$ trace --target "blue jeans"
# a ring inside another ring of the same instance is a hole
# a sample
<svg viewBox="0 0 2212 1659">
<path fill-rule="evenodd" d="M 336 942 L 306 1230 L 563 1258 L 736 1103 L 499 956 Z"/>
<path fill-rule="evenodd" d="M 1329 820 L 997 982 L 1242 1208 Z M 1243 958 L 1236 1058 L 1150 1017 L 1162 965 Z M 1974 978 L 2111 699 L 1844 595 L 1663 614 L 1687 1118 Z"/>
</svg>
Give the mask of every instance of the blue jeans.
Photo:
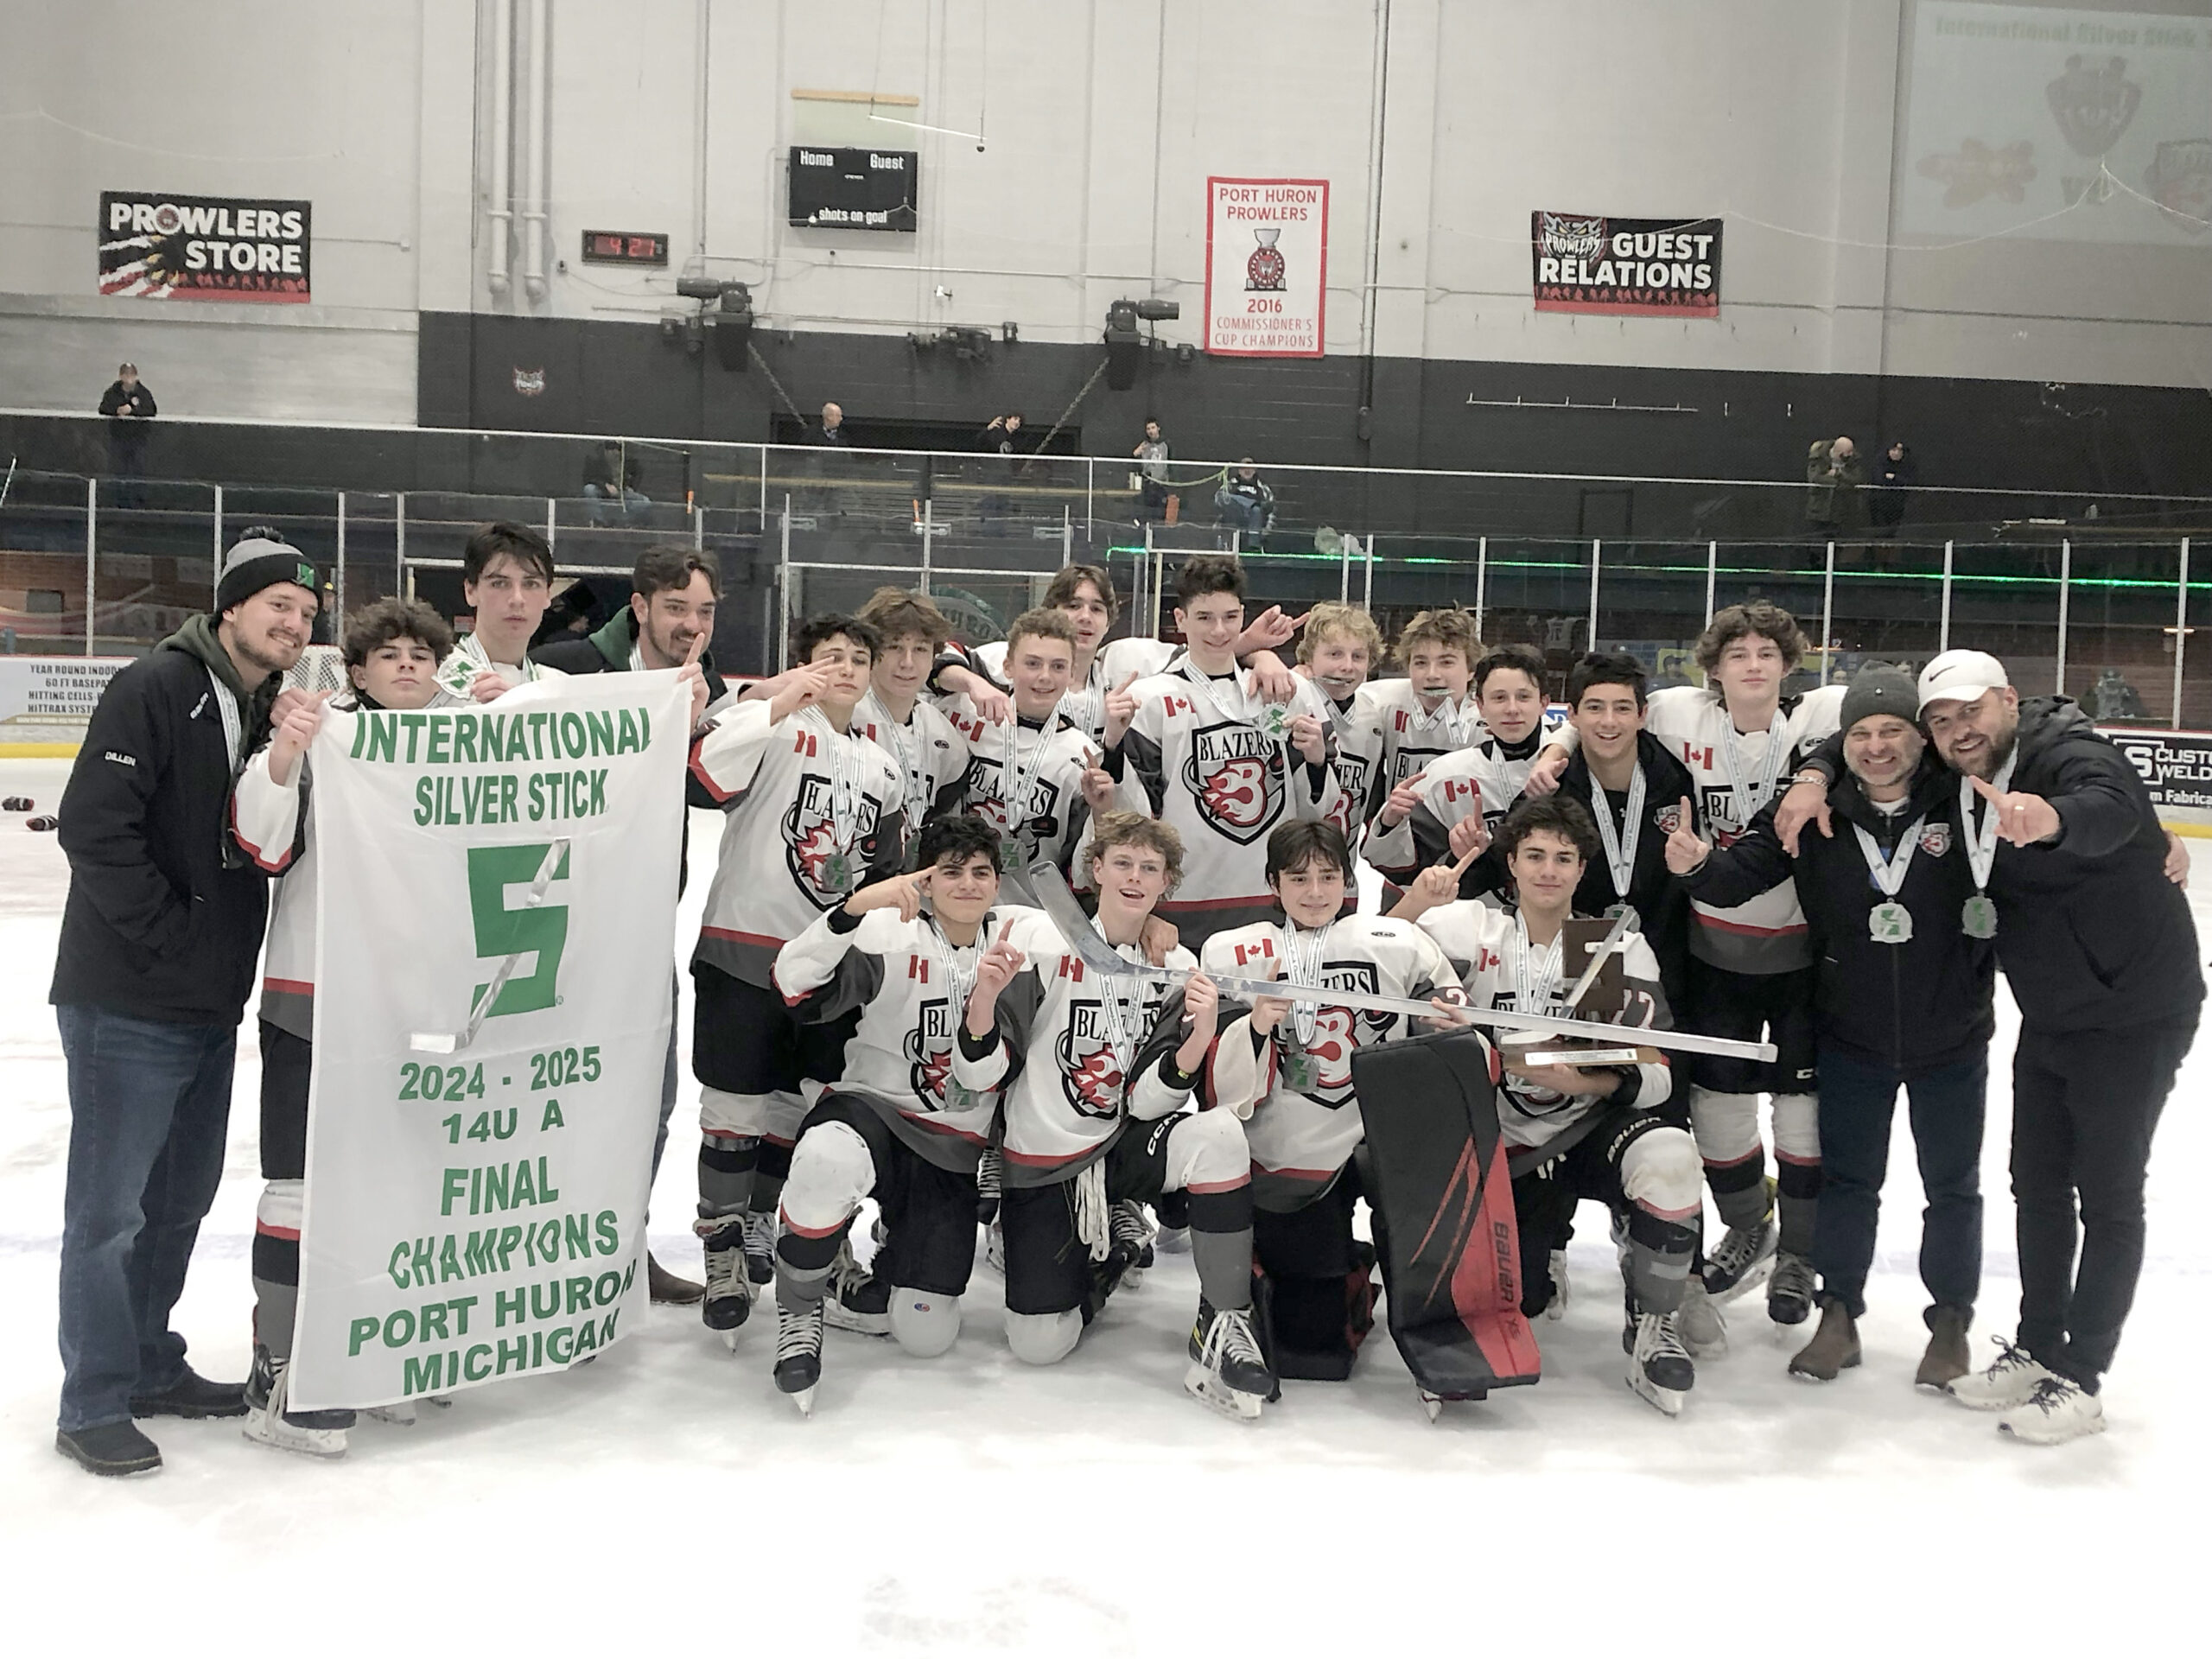
<svg viewBox="0 0 2212 1659">
<path fill-rule="evenodd" d="M 215 1196 L 223 1168 L 237 1027 L 181 1025 L 132 1019 L 92 1005 L 63 1005 L 56 1012 L 67 1061 L 72 1119 L 60 1260 L 59 1344 L 65 1371 L 58 1427 L 68 1432 L 130 1419 L 131 1397 L 165 1391 L 183 1376 L 186 1344 L 168 1325 L 182 1289 L 197 1232 Z"/>
<path fill-rule="evenodd" d="M 1970 1313 L 1979 1289 L 1982 1243 L 1982 1202 L 1978 1182 L 1988 1073 L 1986 1047 L 1970 1059 L 1906 1078 L 1886 1067 L 1869 1067 L 1823 1045 L 1819 1051 L 1819 1118 L 1823 1180 L 1812 1257 L 1825 1293 L 1836 1298 L 1854 1319 L 1864 1316 L 1866 1282 L 1875 1249 L 1880 1192 L 1889 1159 L 1890 1135 L 1897 1089 L 1904 1087 L 1925 1203 L 1919 1263 L 1922 1279 L 1934 1302 Z"/>
</svg>

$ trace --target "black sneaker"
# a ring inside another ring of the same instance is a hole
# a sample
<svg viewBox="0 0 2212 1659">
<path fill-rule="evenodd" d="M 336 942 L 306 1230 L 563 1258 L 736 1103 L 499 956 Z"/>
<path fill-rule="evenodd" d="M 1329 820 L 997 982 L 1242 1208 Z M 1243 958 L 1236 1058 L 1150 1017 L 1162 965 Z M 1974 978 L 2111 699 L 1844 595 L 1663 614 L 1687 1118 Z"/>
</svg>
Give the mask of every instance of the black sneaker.
<svg viewBox="0 0 2212 1659">
<path fill-rule="evenodd" d="M 76 1431 L 58 1431 L 55 1448 L 92 1474 L 105 1477 L 121 1477 L 159 1470 L 162 1461 L 158 1447 L 130 1421 L 99 1425 Z"/>
<path fill-rule="evenodd" d="M 201 1377 L 188 1366 L 175 1382 L 160 1393 L 132 1395 L 130 1404 L 133 1418 L 171 1416 L 191 1420 L 238 1417 L 245 1414 L 245 1382 L 220 1383 Z"/>
</svg>

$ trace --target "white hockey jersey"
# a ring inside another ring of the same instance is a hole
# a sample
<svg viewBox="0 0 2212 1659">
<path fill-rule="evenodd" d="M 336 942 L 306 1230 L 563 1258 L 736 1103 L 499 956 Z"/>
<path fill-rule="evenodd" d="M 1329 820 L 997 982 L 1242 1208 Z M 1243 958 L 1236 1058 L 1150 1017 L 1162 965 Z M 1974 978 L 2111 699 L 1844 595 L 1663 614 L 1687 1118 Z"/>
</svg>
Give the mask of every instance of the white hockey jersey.
<svg viewBox="0 0 2212 1659">
<path fill-rule="evenodd" d="M 1339 702 L 1323 694 L 1322 701 L 1328 715 L 1341 798 L 1331 818 L 1357 848 L 1362 835 L 1372 785 L 1380 768 L 1383 749 L 1382 714 L 1375 682 L 1362 685 L 1351 697 Z"/>
<path fill-rule="evenodd" d="M 1277 732 L 1298 714 L 1313 715 L 1328 729 L 1326 699 L 1308 682 L 1301 682 L 1291 704 L 1271 712 L 1247 690 L 1244 672 L 1211 680 L 1189 665 L 1136 683 L 1137 715 L 1121 744 L 1105 758 L 1125 807 L 1159 817 L 1178 830 L 1185 847 L 1181 884 L 1157 908 L 1189 944 L 1266 914 L 1275 903 L 1264 875 L 1267 836 L 1287 817 L 1327 821 L 1338 810 L 1343 797 L 1333 765 L 1309 766 Z"/>
<path fill-rule="evenodd" d="M 1369 825 L 1366 857 L 1393 886 L 1401 886 L 1446 853 L 1450 829 L 1478 811 L 1493 832 L 1525 789 L 1528 776 L 1540 752 L 1567 728 L 1565 721 L 1547 715 L 1531 736 L 1510 747 L 1485 728 L 1474 745 L 1427 762 L 1414 813 L 1387 830 L 1377 822 Z"/>
<path fill-rule="evenodd" d="M 958 792 L 968 767 L 968 743 L 962 731 L 947 715 L 925 699 L 917 700 L 906 722 L 896 721 L 872 688 L 855 707 L 851 727 L 894 760 L 905 780 L 903 810 L 905 833 L 909 843 L 931 816 L 957 807 Z"/>
<path fill-rule="evenodd" d="M 1353 1096 L 1352 1052 L 1410 1034 L 1409 1016 L 1321 1004 L 1314 1007 L 1307 1037 L 1300 1037 L 1296 1006 L 1258 1049 L 1247 1019 L 1236 1019 L 1223 1033 L 1210 1066 L 1207 1087 L 1213 1103 L 1246 1116 L 1256 1204 L 1274 1212 L 1297 1209 L 1327 1190 L 1364 1135 L 1360 1104 Z M 1430 936 L 1409 922 L 1360 914 L 1338 919 L 1316 938 L 1284 921 L 1260 923 L 1216 934 L 1202 948 L 1199 963 L 1210 975 L 1267 976 L 1268 963 L 1298 963 L 1305 954 L 1319 950 L 1319 965 L 1300 976 L 1307 983 L 1422 1000 L 1458 982 L 1445 955 Z M 1300 955 L 1291 953 L 1294 931 Z"/>
<path fill-rule="evenodd" d="M 1084 885 L 1070 864 L 1088 823 L 1089 813 L 1081 783 L 1089 759 L 1098 753 L 1096 741 L 1060 715 L 1047 722 L 1015 721 L 995 726 L 962 722 L 969 760 L 953 808 L 982 818 L 998 830 L 1002 842 L 1002 886 L 1010 901 L 1035 904 L 1024 872 L 1040 857 L 1059 868 L 1076 887 Z M 1022 798 L 1020 810 L 1009 810 L 1007 797 L 1017 791 Z"/>
<path fill-rule="evenodd" d="M 1109 640 L 1096 650 L 1084 683 L 1071 686 L 1062 699 L 1058 713 L 1090 740 L 1094 747 L 1103 747 L 1105 694 L 1128 675 L 1149 676 L 1163 671 L 1181 650 L 1179 646 L 1147 637 L 1137 636 Z M 1002 688 L 1009 688 L 1005 666 L 1008 642 L 1001 640 L 970 647 L 950 647 L 940 662 L 957 662 L 985 675 Z M 946 711 L 974 721 L 974 709 L 964 695 L 956 694 L 943 700 Z"/>
<path fill-rule="evenodd" d="M 1562 998 L 1583 968 L 1540 947 L 1530 948 L 1518 912 L 1464 899 L 1430 910 L 1418 918 L 1418 925 L 1439 943 L 1471 1006 L 1481 1008 L 1566 1014 Z M 1569 1095 L 1517 1084 L 1509 1076 L 1497 1091 L 1497 1116 L 1504 1140 L 1515 1147 L 1540 1148 L 1567 1131 L 1608 1096 Z M 1621 1023 L 1648 1028 L 1670 1029 L 1672 1023 L 1655 957 L 1641 934 L 1632 931 L 1624 938 L 1622 966 L 1630 1001 Z M 1671 1071 L 1663 1059 L 1619 1070 L 1634 1071 L 1632 1103 L 1648 1109 L 1670 1098 Z M 1524 1008 L 1522 992 L 1525 979 L 1530 1006 Z"/>
<path fill-rule="evenodd" d="M 1404 779 L 1481 741 L 1488 733 L 1471 689 L 1461 700 L 1442 699 L 1434 711 L 1425 710 L 1410 679 L 1399 677 L 1369 682 L 1363 689 L 1382 735 L 1382 750 L 1365 815 L 1370 819 L 1391 790 Z"/>
<path fill-rule="evenodd" d="M 769 986 L 773 959 L 783 945 L 855 889 L 899 873 L 903 859 L 905 781 L 892 757 L 856 732 L 841 737 L 818 708 L 805 708 L 779 722 L 772 721 L 768 702 L 731 704 L 692 745 L 691 777 L 728 816 L 694 958 L 756 986 Z"/>
<path fill-rule="evenodd" d="M 937 1166 L 972 1174 L 990 1141 L 1004 1084 L 1017 1052 L 1004 1039 L 972 1058 L 957 1039 L 982 950 L 1010 921 L 1018 925 L 1033 913 L 1014 906 L 989 912 L 969 947 L 954 947 L 927 914 L 907 922 L 889 908 L 851 916 L 841 906 L 811 923 L 776 953 L 773 985 L 804 1020 L 829 1020 L 859 1007 L 859 1024 L 844 1048 L 841 1077 L 827 1088 L 865 1097 L 906 1145 Z"/>
<path fill-rule="evenodd" d="M 564 671 L 526 658 L 518 669 L 493 664 L 474 634 L 463 635 L 448 658 L 437 668 L 435 677 L 446 690 L 462 702 L 471 701 L 471 688 L 477 676 L 487 671 L 499 672 L 511 686 L 565 677 Z"/>
<path fill-rule="evenodd" d="M 1695 785 L 1694 804 L 1700 830 L 1721 846 L 1730 845 L 1786 787 L 1802 758 L 1838 731 L 1845 687 L 1836 684 L 1783 699 L 1770 731 L 1738 734 L 1716 690 L 1683 686 L 1651 693 L 1645 727 L 1688 766 Z M 1813 960 L 1793 879 L 1738 906 L 1724 909 L 1693 902 L 1692 953 L 1715 966 L 1744 974 L 1770 975 L 1805 967 Z"/>
<path fill-rule="evenodd" d="M 1133 980 L 1116 990 L 1072 953 L 1051 919 L 1039 912 L 1016 925 L 1011 941 L 1028 959 L 999 1000 L 1001 1029 L 1020 1042 L 1026 1058 L 1006 1094 L 1002 1140 L 1003 1181 L 1009 1187 L 1052 1185 L 1072 1178 L 1107 1150 L 1124 1118 L 1156 1119 L 1182 1109 L 1192 1091 L 1169 1084 L 1157 1065 L 1138 1070 L 1137 1059 L 1162 1020 L 1172 1019 L 1179 1034 L 1183 1026 L 1181 994 L 1156 980 Z M 1163 965 L 1182 970 L 1197 967 L 1196 957 L 1178 945 Z M 1133 944 L 1117 950 L 1131 963 L 1143 963 L 1141 949 Z M 1106 1006 L 1109 996 L 1118 996 L 1119 1027 Z"/>
</svg>

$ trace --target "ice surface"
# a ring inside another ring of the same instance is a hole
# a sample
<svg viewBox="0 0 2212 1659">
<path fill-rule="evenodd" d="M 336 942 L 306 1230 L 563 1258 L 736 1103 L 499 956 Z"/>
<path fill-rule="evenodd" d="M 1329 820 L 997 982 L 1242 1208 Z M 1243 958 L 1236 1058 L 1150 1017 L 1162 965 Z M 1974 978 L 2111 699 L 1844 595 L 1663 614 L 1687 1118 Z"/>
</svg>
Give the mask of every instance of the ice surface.
<svg viewBox="0 0 2212 1659">
<path fill-rule="evenodd" d="M 2205 1305 L 2211 1258 L 2196 1178 L 2212 1147 L 2203 1113 L 2212 1058 L 2201 1045 L 2168 1107 L 2151 1177 L 2150 1264 L 2107 1399 L 2107 1433 L 2056 1450 L 2012 1445 L 1984 1418 L 1910 1387 L 1921 1343 L 1916 1176 L 1900 1121 L 1859 1370 L 1824 1388 L 1785 1377 L 1790 1348 L 1751 1303 L 1732 1307 L 1732 1355 L 1705 1364 L 1686 1414 L 1668 1422 L 1622 1385 L 1618 1279 L 1599 1211 L 1584 1209 L 1568 1319 L 1539 1325 L 1546 1380 L 1425 1421 L 1404 1369 L 1380 1329 L 1348 1385 L 1294 1384 L 1255 1427 L 1216 1418 L 1180 1392 L 1181 1344 L 1197 1297 L 1189 1257 L 1167 1257 L 1052 1370 L 1020 1367 L 1001 1336 L 997 1278 L 978 1262 L 959 1346 L 934 1363 L 832 1331 L 814 1419 L 803 1422 L 769 1382 L 772 1319 L 757 1315 L 732 1356 L 690 1310 L 655 1309 L 644 1330 L 581 1371 L 472 1390 L 411 1429 L 364 1423 L 346 1459 L 327 1466 L 248 1445 L 233 1422 L 149 1424 L 168 1461 L 156 1477 L 96 1482 L 54 1452 L 55 1262 L 68 1128 L 63 1065 L 47 993 L 67 877 L 56 842 L 0 817 L 0 1537 L 10 1651 L 35 1655 L 106 1639 L 150 1651 L 388 1652 L 571 1651 L 607 1637 L 638 1652 L 694 1637 L 724 1653 L 1281 1653 L 2002 1652 L 2090 1637 L 2124 1653 L 2201 1652 L 2209 1421 L 2190 1390 L 2212 1373 Z M 248 1363 L 257 1081 L 251 1022 L 243 1033 L 226 1177 L 177 1315 L 203 1372 L 236 1378 Z M 1975 1348 L 2011 1326 L 2017 1303 L 2003 1087 L 1993 1090 L 1985 1163 L 1987 1256 Z M 693 1111 L 686 1100 L 657 1187 L 653 1240 L 664 1261 L 691 1269 Z M 67 762 L 0 761 L 0 792 L 58 803 Z M 719 825 L 700 815 L 684 927 L 695 926 Z M 2004 1004 L 1998 1074 L 2017 1019 Z"/>
</svg>

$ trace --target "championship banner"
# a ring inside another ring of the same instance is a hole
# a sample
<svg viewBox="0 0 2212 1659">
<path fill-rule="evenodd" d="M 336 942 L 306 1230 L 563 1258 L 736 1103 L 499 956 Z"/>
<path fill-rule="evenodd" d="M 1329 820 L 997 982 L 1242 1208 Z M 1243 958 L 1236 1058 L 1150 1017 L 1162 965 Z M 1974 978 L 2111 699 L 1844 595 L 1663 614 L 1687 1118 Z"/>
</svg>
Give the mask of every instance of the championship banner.
<svg viewBox="0 0 2212 1659">
<path fill-rule="evenodd" d="M 1324 353 L 1328 181 L 1313 180 L 1260 180 L 1209 177 L 1205 349 L 1211 354 L 1263 357 L 1319 357 Z"/>
<path fill-rule="evenodd" d="M 1531 214 L 1535 306 L 1538 311 L 1717 318 L 1719 301 L 1722 226 L 1719 219 L 1622 219 L 1538 211 Z"/>
<path fill-rule="evenodd" d="M 310 298 L 310 205 L 308 201 L 181 196 L 138 192 L 107 192 L 99 197 L 99 284 L 100 293 L 161 300 L 177 298 L 207 301 L 306 303 Z"/>
<path fill-rule="evenodd" d="M 314 1055 L 292 1402 L 299 1410 L 370 1407 L 567 1367 L 610 1345 L 645 1309 L 645 1210 L 671 1013 L 671 953 L 689 736 L 689 692 L 674 671 L 632 672 L 529 683 L 475 709 L 328 711 L 309 753 L 318 883 Z"/>
</svg>

